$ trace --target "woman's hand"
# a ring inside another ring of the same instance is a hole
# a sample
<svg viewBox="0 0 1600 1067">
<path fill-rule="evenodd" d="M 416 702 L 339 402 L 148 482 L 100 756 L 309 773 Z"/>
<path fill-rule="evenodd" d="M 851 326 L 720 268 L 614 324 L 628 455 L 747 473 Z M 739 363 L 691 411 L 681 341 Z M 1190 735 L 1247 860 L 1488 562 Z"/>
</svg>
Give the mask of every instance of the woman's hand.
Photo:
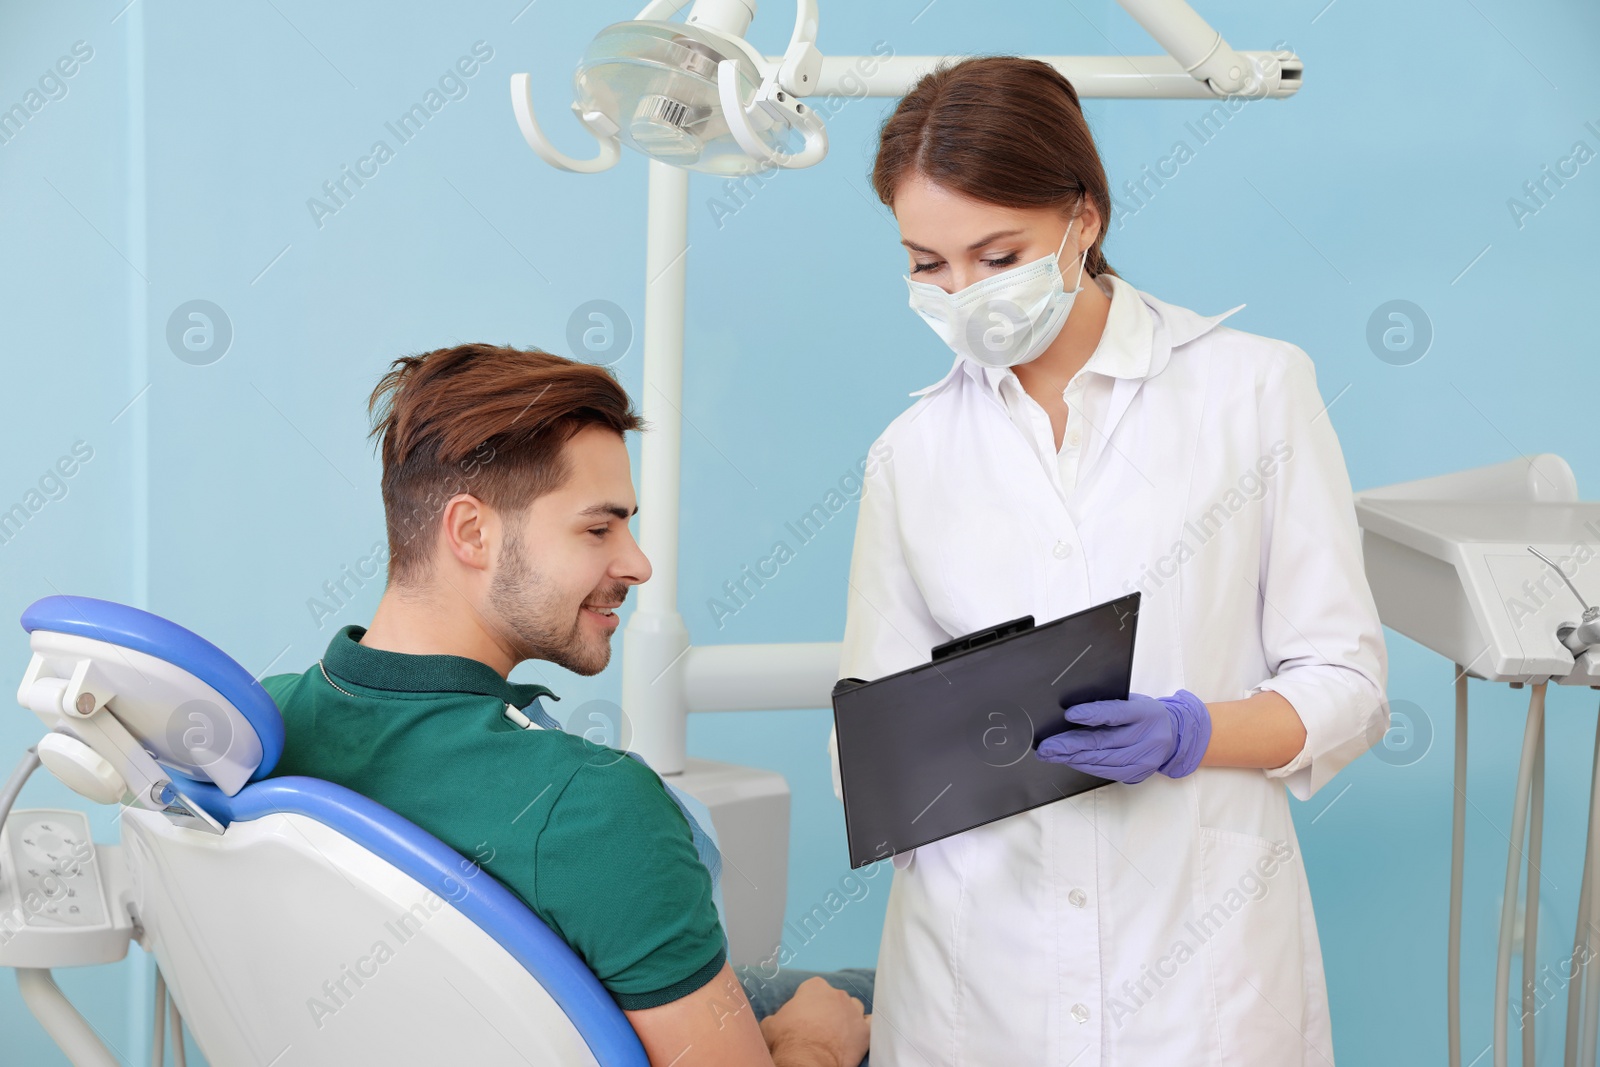
<svg viewBox="0 0 1600 1067">
<path fill-rule="evenodd" d="M 1067 765 L 1085 773 L 1130 784 L 1141 781 L 1158 771 L 1176 779 L 1196 770 L 1210 743 L 1212 723 L 1207 705 L 1189 691 L 1180 689 L 1175 695 L 1159 699 L 1132 693 L 1127 700 L 1103 700 L 1070 705 L 1063 714 L 1074 727 L 1046 739 L 1037 748 L 1037 758 Z"/>
</svg>

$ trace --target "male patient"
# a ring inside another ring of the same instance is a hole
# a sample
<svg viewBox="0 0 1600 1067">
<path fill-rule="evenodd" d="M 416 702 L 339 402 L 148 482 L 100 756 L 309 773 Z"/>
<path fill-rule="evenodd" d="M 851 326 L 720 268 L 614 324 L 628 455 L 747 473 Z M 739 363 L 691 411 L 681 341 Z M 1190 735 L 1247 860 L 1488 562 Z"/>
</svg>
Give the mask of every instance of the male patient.
<svg viewBox="0 0 1600 1067">
<path fill-rule="evenodd" d="M 861 1001 L 831 984 L 850 985 L 871 1002 L 870 971 L 807 979 L 779 1006 L 782 977 L 746 975 L 749 995 L 727 960 L 709 872 L 698 858 L 689 821 L 656 774 L 632 757 L 597 758 L 594 743 L 561 731 L 536 700 L 550 689 L 506 680 L 522 660 L 545 660 L 586 676 L 604 669 L 627 589 L 648 579 L 652 568 L 629 532 L 629 518 L 637 510 L 623 434 L 643 425 L 608 370 L 537 351 L 466 344 L 397 360 L 372 395 L 373 434 L 381 440 L 383 498 L 390 549 L 388 583 L 369 628 L 345 627 L 308 672 L 263 681 L 283 713 L 287 740 L 275 773 L 328 779 L 372 798 L 454 847 L 506 885 L 575 950 L 627 1014 L 653 1064 L 856 1066 L 867 1051 L 868 1027 Z"/>
</svg>

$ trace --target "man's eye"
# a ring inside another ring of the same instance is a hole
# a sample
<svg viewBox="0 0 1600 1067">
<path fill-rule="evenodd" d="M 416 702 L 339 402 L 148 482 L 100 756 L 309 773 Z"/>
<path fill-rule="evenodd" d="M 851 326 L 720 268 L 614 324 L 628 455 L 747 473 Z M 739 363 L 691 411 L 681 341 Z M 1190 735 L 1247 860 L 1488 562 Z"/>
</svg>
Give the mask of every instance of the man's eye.
<svg viewBox="0 0 1600 1067">
<path fill-rule="evenodd" d="M 609 532 L 609 527 L 603 526 L 596 528 L 591 528 L 588 532 L 599 536 L 603 536 Z"/>
</svg>

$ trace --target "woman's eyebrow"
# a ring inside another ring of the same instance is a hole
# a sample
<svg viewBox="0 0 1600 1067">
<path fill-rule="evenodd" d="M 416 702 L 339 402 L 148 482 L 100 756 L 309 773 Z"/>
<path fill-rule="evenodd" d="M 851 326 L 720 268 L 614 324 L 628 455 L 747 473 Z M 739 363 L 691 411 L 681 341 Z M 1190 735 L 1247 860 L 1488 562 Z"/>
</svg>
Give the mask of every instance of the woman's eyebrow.
<svg viewBox="0 0 1600 1067">
<path fill-rule="evenodd" d="M 968 246 L 968 251 L 975 251 L 1002 237 L 1020 235 L 1023 231 L 1019 229 L 1001 231 L 991 234 L 975 242 Z M 932 250 L 921 246 L 902 238 L 901 243 L 911 249 L 933 255 L 939 254 Z"/>
</svg>

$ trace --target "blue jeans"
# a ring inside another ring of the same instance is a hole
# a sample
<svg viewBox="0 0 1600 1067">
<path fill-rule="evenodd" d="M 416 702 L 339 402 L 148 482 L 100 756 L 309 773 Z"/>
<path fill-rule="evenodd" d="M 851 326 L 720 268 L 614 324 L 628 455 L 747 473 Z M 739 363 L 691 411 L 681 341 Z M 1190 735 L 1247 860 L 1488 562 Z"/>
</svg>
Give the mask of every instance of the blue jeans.
<svg viewBox="0 0 1600 1067">
<path fill-rule="evenodd" d="M 819 972 L 782 968 L 772 977 L 767 977 L 761 967 L 735 966 L 734 970 L 751 1004 L 758 1022 L 775 1013 L 792 998 L 801 983 L 812 977 L 820 977 L 836 988 L 847 992 L 861 1001 L 866 1013 L 872 1013 L 875 969 L 851 968 L 830 972 Z M 860 1067 L 869 1067 L 869 1057 L 863 1057 Z"/>
</svg>

